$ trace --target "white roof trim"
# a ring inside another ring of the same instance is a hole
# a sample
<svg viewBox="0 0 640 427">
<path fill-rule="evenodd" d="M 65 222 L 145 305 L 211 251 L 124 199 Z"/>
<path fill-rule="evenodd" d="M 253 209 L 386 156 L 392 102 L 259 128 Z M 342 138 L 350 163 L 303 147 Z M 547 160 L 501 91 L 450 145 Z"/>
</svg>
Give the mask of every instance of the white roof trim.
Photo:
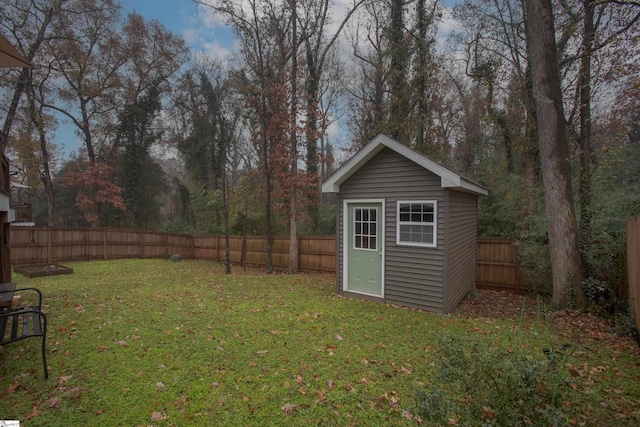
<svg viewBox="0 0 640 427">
<path fill-rule="evenodd" d="M 30 189 L 31 187 L 17 182 L 11 181 L 10 182 L 10 186 L 13 188 Z"/>
<path fill-rule="evenodd" d="M 480 185 L 464 178 L 447 168 L 417 153 L 417 152 L 385 135 L 379 134 L 375 138 L 352 157 L 324 182 L 322 186 L 322 192 L 327 193 L 339 193 L 341 184 L 343 183 L 367 163 L 385 147 L 389 148 L 440 177 L 441 179 L 441 187 L 470 192 L 479 195 L 488 195 L 488 190 Z"/>
</svg>

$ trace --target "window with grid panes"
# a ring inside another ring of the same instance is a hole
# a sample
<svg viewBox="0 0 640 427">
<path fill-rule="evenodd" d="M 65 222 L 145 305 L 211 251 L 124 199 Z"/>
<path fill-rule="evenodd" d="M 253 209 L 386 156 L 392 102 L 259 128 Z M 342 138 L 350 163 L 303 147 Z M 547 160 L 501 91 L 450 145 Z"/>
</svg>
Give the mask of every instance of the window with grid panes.
<svg viewBox="0 0 640 427">
<path fill-rule="evenodd" d="M 397 245 L 435 247 L 437 243 L 437 214 L 437 201 L 397 201 Z"/>
<path fill-rule="evenodd" d="M 377 250 L 377 208 L 354 208 L 354 249 L 373 250 Z"/>
</svg>

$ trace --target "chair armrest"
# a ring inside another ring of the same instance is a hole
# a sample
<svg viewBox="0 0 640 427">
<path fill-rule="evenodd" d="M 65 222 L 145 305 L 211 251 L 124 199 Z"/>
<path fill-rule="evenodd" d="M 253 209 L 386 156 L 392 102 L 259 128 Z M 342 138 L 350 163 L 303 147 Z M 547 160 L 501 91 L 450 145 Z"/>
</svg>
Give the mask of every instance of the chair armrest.
<svg viewBox="0 0 640 427">
<path fill-rule="evenodd" d="M 39 289 L 32 287 L 27 287 L 23 288 L 18 288 L 14 290 L 12 290 L 0 291 L 0 294 L 5 293 L 14 293 L 24 291 L 33 291 L 37 292 L 38 296 L 38 303 L 37 307 L 39 311 L 40 310 L 42 305 L 42 293 Z"/>
<path fill-rule="evenodd" d="M 5 318 L 14 317 L 17 315 L 29 313 L 36 313 L 46 318 L 45 313 L 37 307 L 31 306 L 26 306 L 24 307 L 18 308 L 14 310 L 8 311 L 0 311 L 0 319 Z"/>
</svg>

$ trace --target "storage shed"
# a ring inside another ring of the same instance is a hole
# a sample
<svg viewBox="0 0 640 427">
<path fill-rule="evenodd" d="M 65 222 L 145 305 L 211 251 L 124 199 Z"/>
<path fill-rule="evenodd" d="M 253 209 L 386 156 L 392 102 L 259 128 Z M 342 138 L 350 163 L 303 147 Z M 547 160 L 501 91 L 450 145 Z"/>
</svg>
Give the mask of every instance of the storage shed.
<svg viewBox="0 0 640 427">
<path fill-rule="evenodd" d="M 450 312 L 474 285 L 476 280 L 477 224 L 477 196 L 488 195 L 487 189 L 461 176 L 385 135 L 378 135 L 335 172 L 322 186 L 322 192 L 338 194 L 337 231 L 337 292 L 342 295 L 374 300 L 444 314 Z"/>
</svg>

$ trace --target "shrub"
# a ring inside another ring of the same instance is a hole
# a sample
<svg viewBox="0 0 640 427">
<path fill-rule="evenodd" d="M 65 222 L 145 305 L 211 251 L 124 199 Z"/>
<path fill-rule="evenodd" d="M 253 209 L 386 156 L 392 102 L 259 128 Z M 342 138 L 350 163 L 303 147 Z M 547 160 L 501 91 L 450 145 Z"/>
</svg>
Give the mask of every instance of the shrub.
<svg viewBox="0 0 640 427">
<path fill-rule="evenodd" d="M 441 359 L 436 361 L 436 378 L 432 383 L 441 385 L 417 390 L 415 413 L 424 419 L 443 425 L 449 424 L 451 419 L 456 420 L 456 425 L 467 426 L 516 425 L 543 425 L 548 426 L 563 425 L 566 418 L 558 404 L 558 397 L 568 356 L 568 348 L 554 350 L 549 347 L 541 348 L 533 346 L 521 352 L 525 344 L 517 333 L 512 337 L 508 337 L 500 344 L 483 339 L 455 336 L 446 336 L 439 343 Z"/>
</svg>

